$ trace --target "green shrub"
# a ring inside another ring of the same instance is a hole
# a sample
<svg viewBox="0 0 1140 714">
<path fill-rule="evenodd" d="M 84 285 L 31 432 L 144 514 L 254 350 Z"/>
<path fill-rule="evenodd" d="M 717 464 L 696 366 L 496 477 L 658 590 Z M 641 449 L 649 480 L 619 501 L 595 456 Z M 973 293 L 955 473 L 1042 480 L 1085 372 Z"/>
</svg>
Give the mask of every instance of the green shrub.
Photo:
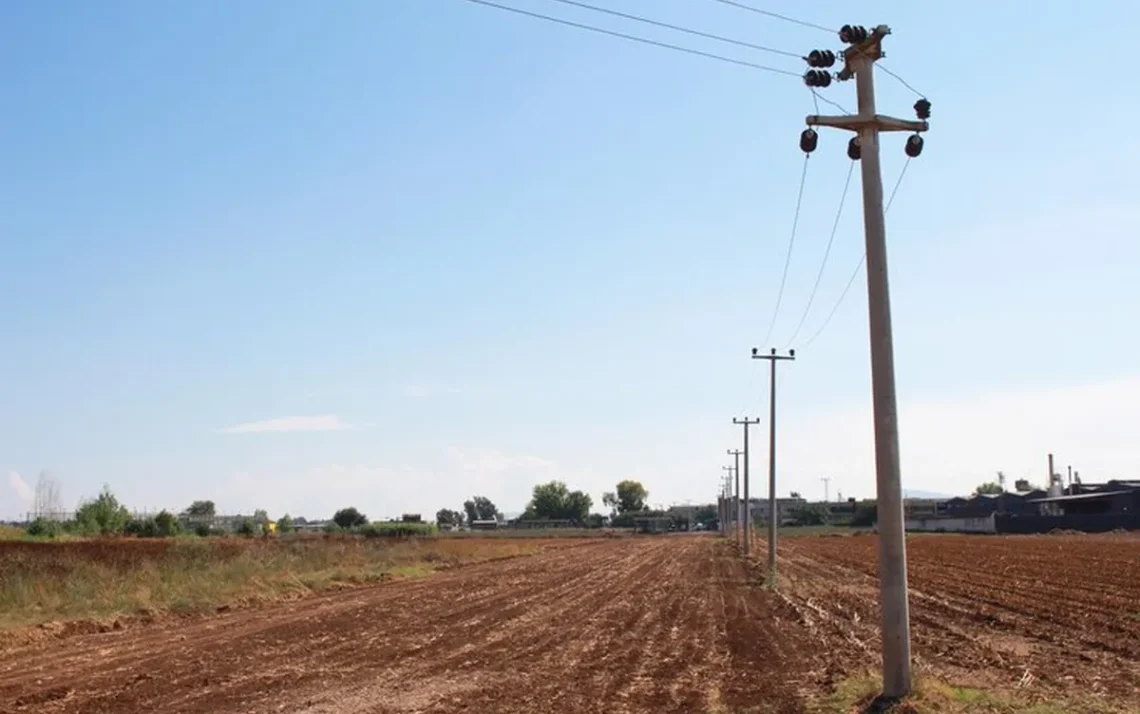
<svg viewBox="0 0 1140 714">
<path fill-rule="evenodd" d="M 124 532 L 128 523 L 131 519 L 127 508 L 121 504 L 106 485 L 100 494 L 94 499 L 85 502 L 80 506 L 75 515 L 76 528 L 82 533 L 92 535 L 116 535 Z"/>
<path fill-rule="evenodd" d="M 795 525 L 802 526 L 813 526 L 826 525 L 829 519 L 830 514 L 826 506 L 818 504 L 802 504 L 792 508 L 790 512 L 791 517 Z"/>
<path fill-rule="evenodd" d="M 239 535 L 250 537 L 256 535 L 259 529 L 252 519 L 246 518 L 241 521 L 236 530 Z"/>
<path fill-rule="evenodd" d="M 171 537 L 177 535 L 180 531 L 180 524 L 176 516 L 165 510 L 162 510 L 153 518 L 159 537 Z"/>
<path fill-rule="evenodd" d="M 133 518 L 126 523 L 124 530 L 125 533 L 134 537 L 153 538 L 159 536 L 158 528 L 154 518 Z"/>
<path fill-rule="evenodd" d="M 58 522 L 40 517 L 34 520 L 27 528 L 25 532 L 28 536 L 38 537 L 55 538 L 63 531 L 62 527 Z"/>
<path fill-rule="evenodd" d="M 349 507 L 338 510 L 333 517 L 333 521 L 341 528 L 346 529 L 360 527 L 368 524 L 368 520 L 366 516 L 354 507 Z"/>
<path fill-rule="evenodd" d="M 369 538 L 380 537 L 398 537 L 427 536 L 437 534 L 437 529 L 435 525 L 428 523 L 388 522 L 382 523 L 371 523 L 351 530 L 352 532 Z"/>
</svg>

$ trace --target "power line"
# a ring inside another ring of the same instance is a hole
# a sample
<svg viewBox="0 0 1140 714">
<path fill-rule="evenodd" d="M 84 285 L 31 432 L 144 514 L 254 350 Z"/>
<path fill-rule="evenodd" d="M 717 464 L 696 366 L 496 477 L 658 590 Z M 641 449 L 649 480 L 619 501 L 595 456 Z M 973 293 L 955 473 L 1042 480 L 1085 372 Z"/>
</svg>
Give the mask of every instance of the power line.
<svg viewBox="0 0 1140 714">
<path fill-rule="evenodd" d="M 856 278 L 863 267 L 866 259 L 865 251 L 832 309 L 825 320 L 817 330 L 805 343 L 804 347 L 810 346 L 829 324 L 845 298 Z M 910 164 L 910 158 L 908 158 L 904 165 L 888 199 L 884 212 L 885 215 L 889 210 Z"/>
<path fill-rule="evenodd" d="M 800 78 L 800 73 L 773 67 L 703 51 L 610 30 L 598 27 L 495 3 L 488 0 L 464 0 L 468 2 L 580 29 L 645 44 L 729 63 L 754 69 Z"/>
<path fill-rule="evenodd" d="M 811 88 L 811 92 L 816 100 L 821 100 L 830 105 L 838 109 L 846 115 L 851 115 L 851 112 L 847 110 L 844 106 L 820 94 L 813 88 Z M 818 115 L 818 101 L 816 107 L 816 112 Z"/>
<path fill-rule="evenodd" d="M 651 19 L 642 16 L 630 14 L 573 0 L 550 0 L 552 1 L 638 22 L 664 28 L 691 35 L 748 48 L 803 60 L 802 54 L 773 48 L 680 26 Z"/>
<path fill-rule="evenodd" d="M 796 204 L 791 233 L 785 260 L 782 277 L 774 310 L 767 332 L 762 344 L 767 345 L 777 319 L 785 287 L 801 209 L 808 165 L 809 154 L 805 153 L 803 166 Z"/>
<path fill-rule="evenodd" d="M 836 214 L 819 271 L 803 313 L 788 343 L 789 345 L 795 340 L 803 326 L 809 314 L 824 273 L 841 218 L 856 161 L 852 160 L 850 163 L 838 208 Z"/>
<path fill-rule="evenodd" d="M 919 91 L 898 74 L 880 63 L 876 62 L 875 67 L 896 80 L 912 92 L 923 99 L 926 95 Z M 853 47 L 850 51 L 854 51 L 860 54 L 864 54 Z"/>
<path fill-rule="evenodd" d="M 713 0 L 718 2 L 745 10 L 809 28 L 816 29 L 832 34 L 836 33 L 835 29 L 809 22 L 800 20 L 773 12 L 761 9 L 732 0 Z"/>
<path fill-rule="evenodd" d="M 877 64 L 876 67 L 895 79 L 912 92 L 920 97 L 926 97 L 923 93 L 918 91 L 918 90 L 899 75 L 881 64 Z"/>
</svg>

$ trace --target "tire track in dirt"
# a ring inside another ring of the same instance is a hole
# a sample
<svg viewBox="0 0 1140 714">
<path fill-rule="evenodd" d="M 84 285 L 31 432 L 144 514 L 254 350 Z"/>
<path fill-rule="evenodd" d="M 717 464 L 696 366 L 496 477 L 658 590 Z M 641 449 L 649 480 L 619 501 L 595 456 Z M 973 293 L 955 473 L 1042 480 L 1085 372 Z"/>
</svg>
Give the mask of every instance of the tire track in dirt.
<svg viewBox="0 0 1140 714">
<path fill-rule="evenodd" d="M 545 711 L 610 712 L 801 712 L 803 695 L 821 675 L 820 645 L 783 600 L 759 586 L 725 544 L 712 537 L 668 536 L 591 542 L 583 546 L 449 572 L 416 582 L 396 582 L 256 611 L 238 612 L 187 626 L 77 637 L 10 652 L 0 669 L 0 713 L 123 714 L 155 710 L 171 714 L 290 712 L 300 714 L 490 711 L 506 713 Z"/>
</svg>

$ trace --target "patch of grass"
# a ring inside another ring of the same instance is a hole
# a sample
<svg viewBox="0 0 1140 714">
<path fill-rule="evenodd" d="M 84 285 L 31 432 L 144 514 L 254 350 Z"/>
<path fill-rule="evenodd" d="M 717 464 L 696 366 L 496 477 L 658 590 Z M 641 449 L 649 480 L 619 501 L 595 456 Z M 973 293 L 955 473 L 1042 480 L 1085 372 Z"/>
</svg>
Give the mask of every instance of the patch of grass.
<svg viewBox="0 0 1140 714">
<path fill-rule="evenodd" d="M 1126 710 L 1114 708 L 1106 703 L 1083 701 L 1062 701 L 1046 698 L 1040 693 L 991 691 L 953 685 L 930 678 L 922 678 L 917 681 L 911 695 L 899 702 L 883 702 L 878 699 L 881 684 L 878 677 L 866 675 L 842 680 L 828 697 L 812 703 L 807 710 L 815 714 L 1113 714 Z"/>
<path fill-rule="evenodd" d="M 26 534 L 25 530 L 21 528 L 13 526 L 0 526 L 0 540 L 16 540 L 25 538 Z"/>
<path fill-rule="evenodd" d="M 449 567 L 534 553 L 552 544 L 535 540 L 419 538 L 397 539 L 344 536 L 291 537 L 248 539 L 231 538 L 113 539 L 56 541 L 0 540 L 0 631 L 55 621 L 111 618 L 143 612 L 209 612 L 218 607 L 297 597 L 317 591 L 372 584 L 392 578 L 422 577 Z"/>
</svg>

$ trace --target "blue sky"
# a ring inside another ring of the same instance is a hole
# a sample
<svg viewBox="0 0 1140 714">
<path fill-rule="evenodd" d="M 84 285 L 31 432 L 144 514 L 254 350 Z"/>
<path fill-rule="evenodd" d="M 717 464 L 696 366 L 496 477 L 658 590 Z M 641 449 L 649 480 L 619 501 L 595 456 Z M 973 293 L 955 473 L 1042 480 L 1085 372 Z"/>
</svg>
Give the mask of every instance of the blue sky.
<svg viewBox="0 0 1140 714">
<path fill-rule="evenodd" d="M 521 508 L 533 482 L 557 477 L 599 496 L 621 477 L 642 478 L 656 503 L 708 499 L 739 433 L 731 417 L 764 414 L 767 382 L 747 352 L 763 338 L 775 304 L 802 162 L 797 139 L 812 100 L 800 81 L 549 24 L 457 0 L 208 2 L 8 3 L 0 11 L 0 156 L 0 489 L 0 518 L 24 511 L 28 487 L 44 469 L 61 482 L 67 506 L 109 484 L 132 506 L 181 508 L 193 498 L 212 498 L 227 512 L 261 507 L 317 517 L 352 503 L 374 516 L 434 510 L 483 492 L 509 511 Z M 883 1 L 869 18 L 851 18 L 848 5 L 754 1 L 754 5 L 827 25 L 890 23 L 886 65 L 928 94 L 935 111 L 924 154 L 911 164 L 888 221 L 905 484 L 912 489 L 963 491 L 997 471 L 1043 479 L 1046 450 L 1091 478 L 1137 472 L 1140 444 L 1126 427 L 1140 419 L 1139 339 L 1133 327 L 1139 293 L 1137 139 L 1120 120 L 1139 109 L 1126 80 L 1139 10 L 1129 3 L 1036 3 L 1031 14 L 1010 4 L 956 3 L 952 9 Z M 861 276 L 825 332 L 781 373 L 781 483 L 822 496 L 821 475 L 849 495 L 873 494 L 865 284 Z M 784 347 L 808 300 L 846 174 L 845 135 L 826 132 L 809 164 L 803 214 L 772 346 Z M 703 0 L 595 0 L 608 7 L 796 52 L 839 45 L 836 37 Z M 826 316 L 862 252 L 858 172 L 804 336 Z M 502 0 L 506 4 L 799 71 L 799 61 L 709 43 L 539 0 Z M 915 95 L 880 72 L 880 110 L 909 118 Z M 884 138 L 884 182 L 889 188 L 903 165 L 902 136 Z M 754 433 L 756 473 L 766 466 L 766 422 Z M 825 95 L 853 108 L 854 86 L 833 84 Z"/>
</svg>

